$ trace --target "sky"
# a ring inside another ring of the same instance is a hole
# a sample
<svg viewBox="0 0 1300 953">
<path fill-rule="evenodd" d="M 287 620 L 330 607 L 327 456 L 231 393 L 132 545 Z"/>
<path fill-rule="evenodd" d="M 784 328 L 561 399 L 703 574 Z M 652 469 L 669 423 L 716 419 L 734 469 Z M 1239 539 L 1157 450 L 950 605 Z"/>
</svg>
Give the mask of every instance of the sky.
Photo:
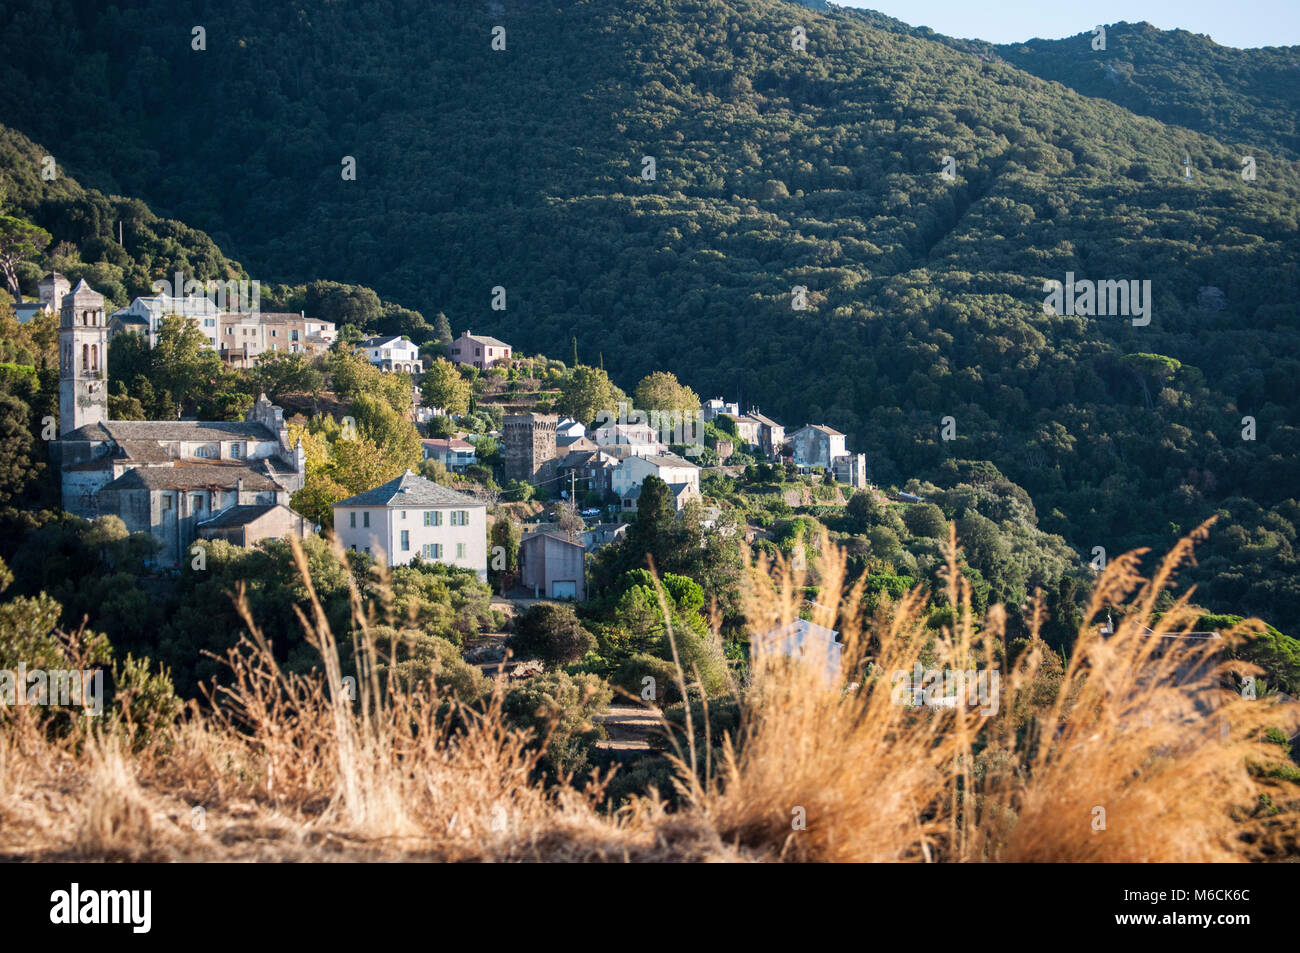
<svg viewBox="0 0 1300 953">
<path fill-rule="evenodd" d="M 915 26 L 926 26 L 947 36 L 981 39 L 996 43 L 1018 42 L 1034 38 L 1058 39 L 1088 31 L 1098 24 L 1146 21 L 1164 30 L 1177 28 L 1209 36 L 1218 44 L 1241 48 L 1300 45 L 1300 0 L 1092 0 L 1088 4 L 1055 0 L 833 0 L 841 5 L 873 9 Z"/>
</svg>

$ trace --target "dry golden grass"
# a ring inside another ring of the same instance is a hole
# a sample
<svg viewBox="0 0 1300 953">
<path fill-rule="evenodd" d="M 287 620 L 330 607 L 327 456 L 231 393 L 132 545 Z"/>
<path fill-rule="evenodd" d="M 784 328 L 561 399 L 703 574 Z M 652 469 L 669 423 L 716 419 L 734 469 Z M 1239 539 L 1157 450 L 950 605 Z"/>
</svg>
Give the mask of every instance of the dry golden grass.
<svg viewBox="0 0 1300 953">
<path fill-rule="evenodd" d="M 1254 807 L 1267 790 L 1278 803 L 1297 795 L 1253 776 L 1248 763 L 1277 759 L 1259 739 L 1264 724 L 1296 726 L 1296 708 L 1217 691 L 1217 666 L 1191 686 L 1177 676 L 1197 647 L 1159 657 L 1156 640 L 1140 629 L 1194 541 L 1180 543 L 1151 581 L 1139 577 L 1136 553 L 1113 561 L 1097 583 L 1077 649 L 1059 678 L 1048 678 L 1052 659 L 1034 642 L 1003 675 L 998 713 L 986 716 L 973 708 L 912 708 L 892 698 L 890 673 L 914 668 L 1005 667 L 1001 607 L 976 620 L 951 542 L 946 584 L 954 622 L 937 632 L 926 627 L 925 594 L 916 591 L 870 619 L 861 614 L 861 588 L 845 588 L 843 554 L 823 539 L 815 578 L 825 605 L 813 606 L 812 622 L 841 630 L 850 685 L 829 689 L 813 667 L 760 653 L 743 693 L 741 736 L 697 743 L 689 731 L 674 756 L 682 800 L 672 811 L 652 792 L 611 813 L 602 809 L 603 779 L 573 779 L 547 788 L 536 779 L 537 745 L 503 721 L 500 688 L 481 710 L 446 704 L 434 684 L 409 693 L 383 683 L 368 631 L 375 619 L 353 591 L 357 699 L 346 697 L 336 645 L 299 557 L 312 608 L 300 621 L 324 661 L 319 678 L 285 674 L 247 613 L 248 639 L 228 658 L 233 677 L 203 705 L 193 704 L 171 734 L 133 747 L 121 732 L 84 722 L 70 735 L 54 739 L 29 708 L 0 713 L 0 858 L 61 860 L 834 861 L 1074 861 L 1249 860 L 1296 836 L 1296 812 L 1259 822 Z M 746 590 L 751 631 L 762 632 L 798 616 L 806 574 L 759 560 Z M 1128 609 L 1114 637 L 1101 639 L 1093 622 L 1111 605 Z M 1159 635 L 1191 620 L 1186 596 L 1154 626 Z"/>
</svg>

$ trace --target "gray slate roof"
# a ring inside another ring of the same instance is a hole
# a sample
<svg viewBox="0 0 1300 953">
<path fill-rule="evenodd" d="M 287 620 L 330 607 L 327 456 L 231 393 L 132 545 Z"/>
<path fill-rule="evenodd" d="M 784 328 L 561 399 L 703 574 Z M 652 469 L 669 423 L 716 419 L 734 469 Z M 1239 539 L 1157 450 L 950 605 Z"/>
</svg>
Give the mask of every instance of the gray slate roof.
<svg viewBox="0 0 1300 953">
<path fill-rule="evenodd" d="M 687 467 L 695 469 L 700 469 L 697 465 L 682 457 L 672 453 L 649 455 L 641 458 L 658 466 L 675 467 Z"/>
<path fill-rule="evenodd" d="M 400 344 L 403 343 L 413 346 L 413 342 L 406 341 L 400 336 L 376 336 L 364 339 L 360 342 L 360 346 L 365 347 L 379 347 L 391 344 L 395 342 Z"/>
<path fill-rule="evenodd" d="M 511 347 L 510 345 L 493 337 L 482 335 L 476 335 L 466 332 L 463 336 L 479 344 L 496 347 Z"/>
<path fill-rule="evenodd" d="M 335 503 L 334 507 L 423 506 L 436 506 L 485 507 L 486 503 L 466 494 L 455 491 L 417 475 L 408 470 L 405 474 L 376 488 Z"/>
<path fill-rule="evenodd" d="M 205 489 L 209 488 L 234 489 L 241 477 L 245 490 L 254 491 L 284 489 L 266 476 L 245 465 L 197 464 L 181 463 L 170 467 L 141 467 L 129 471 L 107 485 L 101 491 L 130 490 Z"/>
<path fill-rule="evenodd" d="M 246 525 L 283 506 L 278 504 L 248 504 L 231 506 L 214 517 L 200 522 L 199 525 L 212 528 L 232 528 Z"/>
<path fill-rule="evenodd" d="M 118 444 L 123 458 L 142 463 L 161 463 L 170 461 L 174 459 L 168 448 L 154 441 L 125 440 Z"/>
<path fill-rule="evenodd" d="M 844 436 L 846 435 L 826 425 L 814 424 L 807 424 L 799 430 L 811 429 L 831 436 Z"/>
<path fill-rule="evenodd" d="M 196 441 L 242 438 L 269 441 L 278 439 L 262 423 L 247 421 L 215 422 L 178 420 L 174 421 L 111 421 L 83 426 L 62 437 L 64 441 L 100 441 L 113 440 L 119 443 L 130 441 L 183 440 Z"/>
</svg>

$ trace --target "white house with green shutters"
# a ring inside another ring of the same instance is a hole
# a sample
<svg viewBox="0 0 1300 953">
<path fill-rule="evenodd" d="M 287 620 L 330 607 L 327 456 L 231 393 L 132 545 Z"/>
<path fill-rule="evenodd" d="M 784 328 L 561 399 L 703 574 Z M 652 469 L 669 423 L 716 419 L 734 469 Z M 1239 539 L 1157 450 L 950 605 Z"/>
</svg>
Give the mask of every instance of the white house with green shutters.
<svg viewBox="0 0 1300 953">
<path fill-rule="evenodd" d="M 407 565 L 417 556 L 427 562 L 440 562 L 476 571 L 482 581 L 487 577 L 487 543 L 486 504 L 472 497 L 432 482 L 408 470 L 404 475 L 373 489 L 333 504 L 334 532 L 346 550 L 366 553 L 389 566 Z"/>
</svg>

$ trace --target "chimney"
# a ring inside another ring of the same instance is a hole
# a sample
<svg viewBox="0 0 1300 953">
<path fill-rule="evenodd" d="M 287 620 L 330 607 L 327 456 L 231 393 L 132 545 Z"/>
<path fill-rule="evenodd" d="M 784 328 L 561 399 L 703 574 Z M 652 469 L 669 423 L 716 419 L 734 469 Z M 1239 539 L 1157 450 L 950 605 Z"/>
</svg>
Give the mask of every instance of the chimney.
<svg viewBox="0 0 1300 953">
<path fill-rule="evenodd" d="M 236 498 L 235 505 L 239 505 L 242 498 L 244 481 L 242 476 L 237 478 L 236 483 Z"/>
</svg>

